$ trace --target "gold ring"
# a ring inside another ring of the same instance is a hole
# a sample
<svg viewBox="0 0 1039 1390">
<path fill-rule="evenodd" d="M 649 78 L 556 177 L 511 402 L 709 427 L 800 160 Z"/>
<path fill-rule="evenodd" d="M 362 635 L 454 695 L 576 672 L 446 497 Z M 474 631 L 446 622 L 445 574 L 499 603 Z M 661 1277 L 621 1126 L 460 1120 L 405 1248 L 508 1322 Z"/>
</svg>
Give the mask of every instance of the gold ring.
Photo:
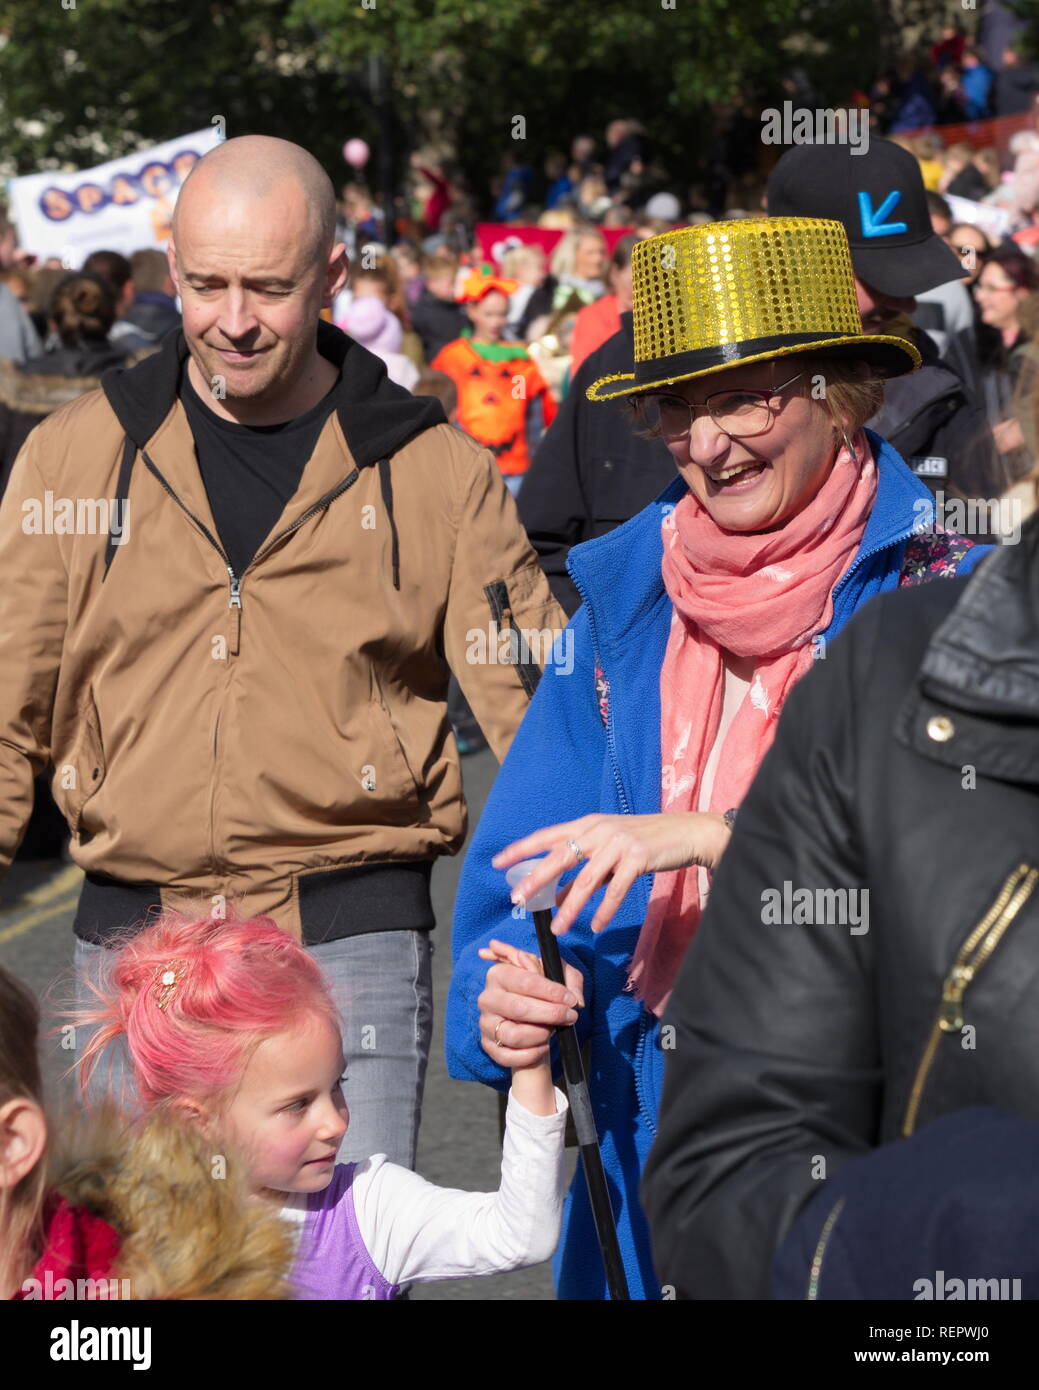
<svg viewBox="0 0 1039 1390">
<path fill-rule="evenodd" d="M 506 1020 L 504 1018 L 500 1018 L 495 1026 L 493 1036 L 494 1045 L 498 1047 L 504 1046 L 503 1045 L 500 1040 L 499 1032 L 502 1025 Z"/>
</svg>

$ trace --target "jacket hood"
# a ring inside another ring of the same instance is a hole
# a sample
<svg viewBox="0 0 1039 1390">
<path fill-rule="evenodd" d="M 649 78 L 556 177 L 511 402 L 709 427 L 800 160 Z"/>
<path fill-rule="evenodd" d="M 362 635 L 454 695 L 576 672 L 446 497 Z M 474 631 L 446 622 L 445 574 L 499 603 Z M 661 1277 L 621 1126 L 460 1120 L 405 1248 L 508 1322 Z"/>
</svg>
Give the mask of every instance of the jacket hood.
<svg viewBox="0 0 1039 1390">
<path fill-rule="evenodd" d="M 363 469 L 394 453 L 418 434 L 447 420 L 441 404 L 432 397 L 415 397 L 389 380 L 384 362 L 324 319 L 317 322 L 317 344 L 320 354 L 340 369 L 340 380 L 333 389 L 335 407 L 345 439 L 358 467 Z M 189 351 L 183 331 L 179 326 L 161 338 L 158 351 L 132 367 L 106 370 L 100 384 L 124 431 L 140 450 L 146 447 L 176 402 L 182 368 Z"/>
<path fill-rule="evenodd" d="M 107 1110 L 86 1118 L 69 1116 L 60 1127 L 64 1145 L 50 1163 L 54 1187 L 74 1206 L 83 1207 L 115 1229 L 122 1243 L 109 1277 L 129 1280 L 132 1300 L 277 1300 L 291 1297 L 289 1278 L 294 1256 L 293 1234 L 274 1208 L 251 1201 L 246 1191 L 243 1169 L 228 1155 L 218 1171 L 212 1144 L 206 1144 L 159 1111 L 142 1121 L 128 1121 Z"/>
</svg>

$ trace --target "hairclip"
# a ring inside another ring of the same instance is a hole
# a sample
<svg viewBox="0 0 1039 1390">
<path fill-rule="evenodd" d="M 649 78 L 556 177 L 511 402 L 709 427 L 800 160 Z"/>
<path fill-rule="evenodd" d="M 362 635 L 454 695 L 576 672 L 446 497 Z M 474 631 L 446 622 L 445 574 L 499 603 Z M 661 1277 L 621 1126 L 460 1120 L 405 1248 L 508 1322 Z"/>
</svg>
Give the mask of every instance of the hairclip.
<svg viewBox="0 0 1039 1390">
<path fill-rule="evenodd" d="M 187 971 L 188 967 L 186 963 L 181 963 L 178 968 L 173 968 L 177 963 L 173 962 L 166 966 L 156 983 L 156 1005 L 160 1010 L 165 1011 L 177 988 Z"/>
</svg>

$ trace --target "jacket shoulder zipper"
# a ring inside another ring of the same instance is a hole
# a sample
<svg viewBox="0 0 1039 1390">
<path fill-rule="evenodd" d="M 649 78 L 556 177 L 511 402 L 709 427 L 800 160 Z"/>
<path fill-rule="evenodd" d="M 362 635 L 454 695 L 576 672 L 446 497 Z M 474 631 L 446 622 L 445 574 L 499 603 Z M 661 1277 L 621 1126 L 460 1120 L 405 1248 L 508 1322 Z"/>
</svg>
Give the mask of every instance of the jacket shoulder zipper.
<svg viewBox="0 0 1039 1390">
<path fill-rule="evenodd" d="M 822 1229 L 812 1260 L 806 1301 L 817 1301 L 823 1263 L 829 1241 L 846 1199 L 843 1195 L 831 1210 Z"/>
<path fill-rule="evenodd" d="M 1039 879 L 1039 870 L 1023 862 L 1009 875 L 992 905 L 964 942 L 943 983 L 941 1003 L 915 1076 L 902 1127 L 903 1137 L 910 1137 L 917 1123 L 922 1095 L 943 1034 L 959 1032 L 964 1025 L 964 997 L 967 989 L 997 947 L 1009 927 L 1032 894 Z"/>
</svg>

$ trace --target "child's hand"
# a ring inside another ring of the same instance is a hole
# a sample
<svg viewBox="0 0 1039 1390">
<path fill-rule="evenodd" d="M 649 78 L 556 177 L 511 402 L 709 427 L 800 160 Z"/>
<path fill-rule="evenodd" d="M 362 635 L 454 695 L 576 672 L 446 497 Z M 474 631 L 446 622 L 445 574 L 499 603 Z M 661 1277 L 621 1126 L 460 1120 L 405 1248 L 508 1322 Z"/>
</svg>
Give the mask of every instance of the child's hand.
<svg viewBox="0 0 1039 1390">
<path fill-rule="evenodd" d="M 531 1026 L 528 1020 L 547 1009 L 549 1013 L 562 1015 L 563 1024 L 577 1021 L 576 1011 L 564 1004 L 543 1003 L 545 989 L 561 996 L 566 994 L 564 987 L 545 980 L 539 956 L 497 940 L 493 940 L 478 952 L 480 958 L 495 962 L 487 976 L 487 986 L 479 998 L 482 1046 L 493 1060 L 513 1071 L 512 1094 L 518 1102 L 534 1114 L 549 1115 L 556 1113 L 555 1094 L 551 1073 L 548 1041 L 553 1028 Z M 563 964 L 571 996 L 583 1002 L 583 980 L 579 971 L 568 964 Z M 507 1028 L 514 1033 L 517 1046 L 509 1046 L 504 1035 Z M 537 979 L 537 992 L 528 992 Z"/>
</svg>

